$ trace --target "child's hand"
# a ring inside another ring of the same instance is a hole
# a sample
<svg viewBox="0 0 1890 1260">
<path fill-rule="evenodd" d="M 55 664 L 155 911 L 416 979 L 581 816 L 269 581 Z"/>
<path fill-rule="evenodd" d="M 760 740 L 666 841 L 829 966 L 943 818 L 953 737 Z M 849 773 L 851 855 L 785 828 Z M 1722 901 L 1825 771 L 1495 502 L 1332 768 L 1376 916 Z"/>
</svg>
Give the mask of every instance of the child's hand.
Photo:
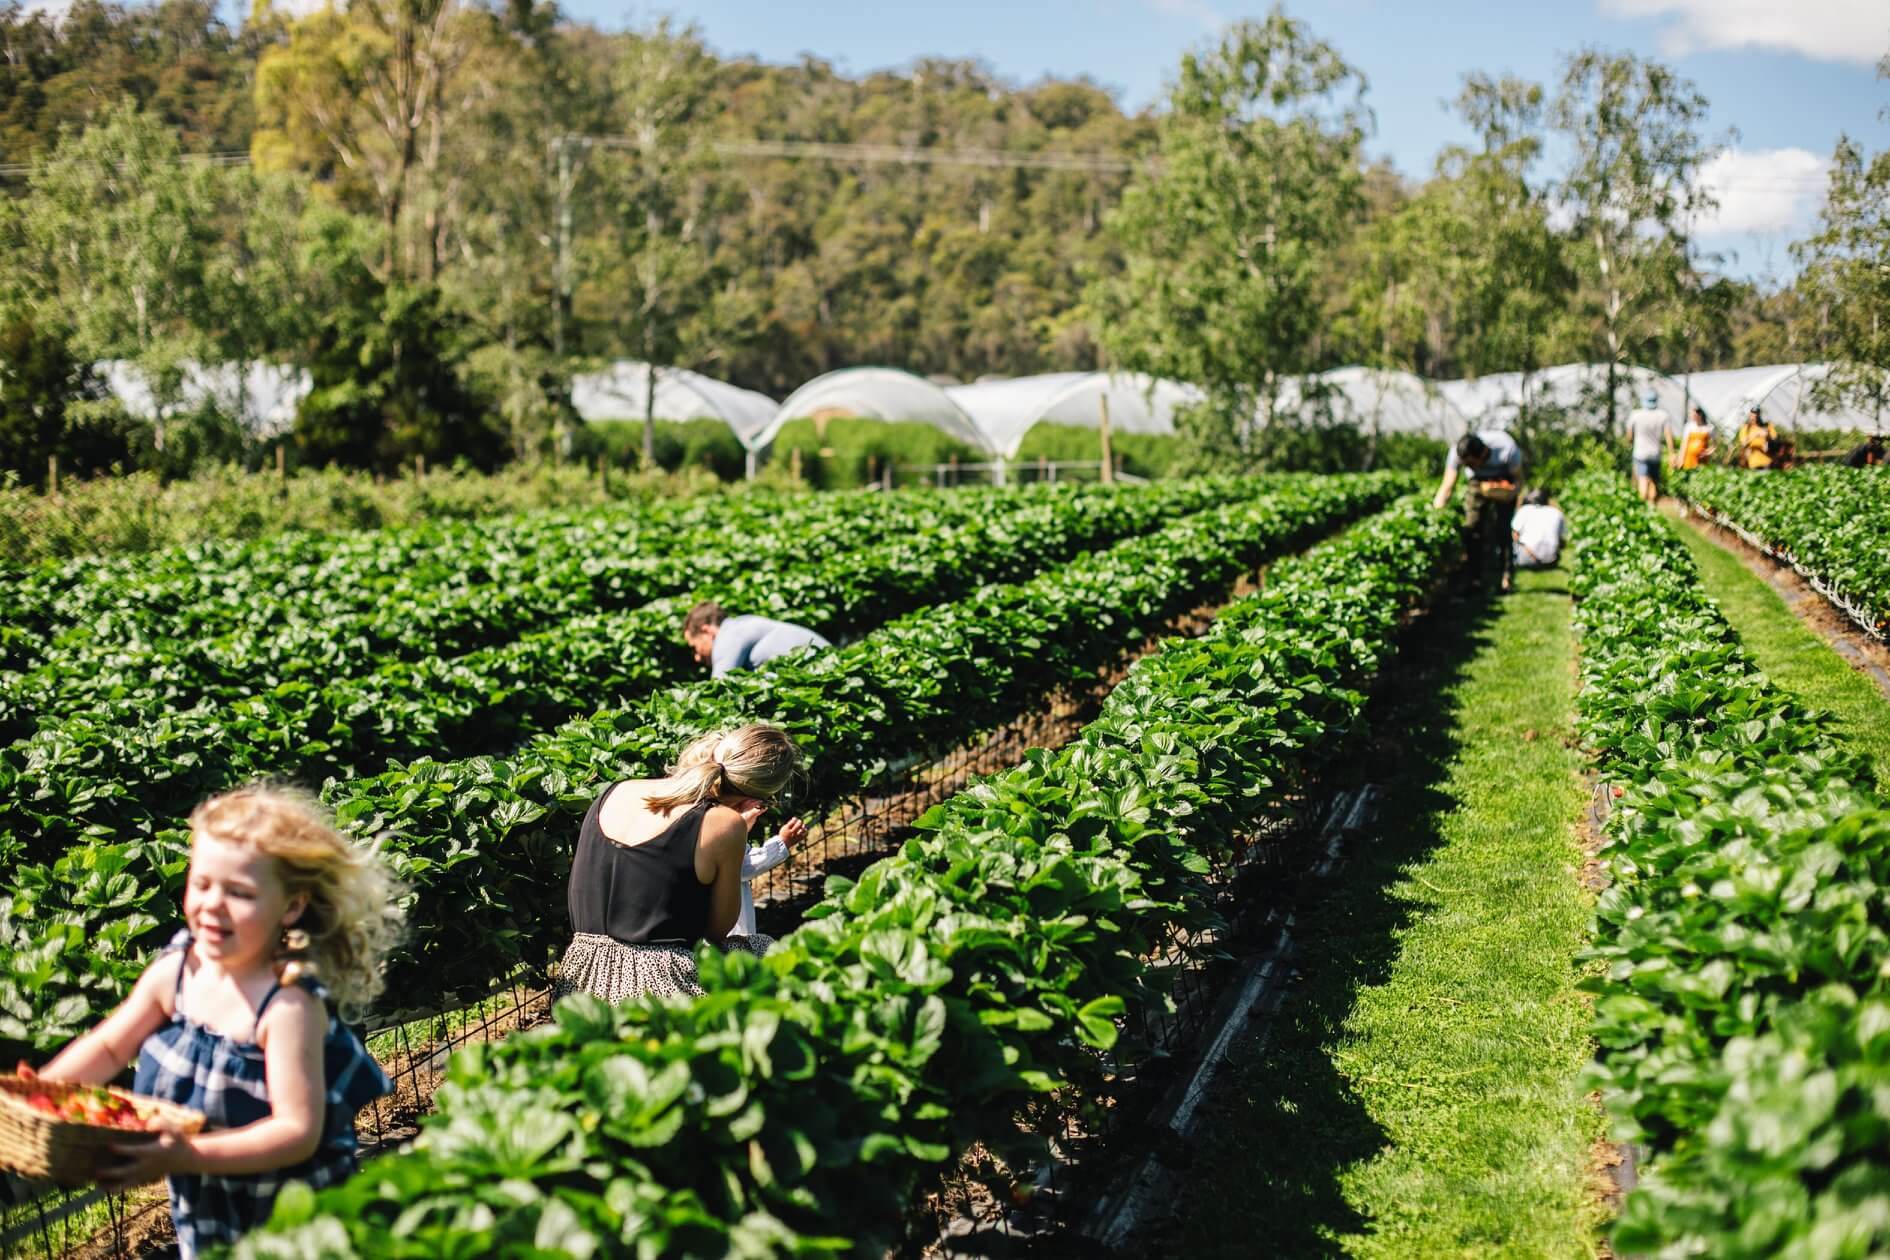
<svg viewBox="0 0 1890 1260">
<path fill-rule="evenodd" d="M 112 1143 L 108 1148 L 117 1158 L 99 1168 L 98 1185 L 108 1191 L 117 1192 L 152 1183 L 174 1174 L 186 1171 L 190 1149 L 185 1139 L 172 1132 L 161 1132 L 154 1141 L 134 1143 Z"/>
<path fill-rule="evenodd" d="M 776 834 L 790 849 L 806 837 L 807 827 L 803 820 L 798 817 L 789 819 Z"/>
</svg>

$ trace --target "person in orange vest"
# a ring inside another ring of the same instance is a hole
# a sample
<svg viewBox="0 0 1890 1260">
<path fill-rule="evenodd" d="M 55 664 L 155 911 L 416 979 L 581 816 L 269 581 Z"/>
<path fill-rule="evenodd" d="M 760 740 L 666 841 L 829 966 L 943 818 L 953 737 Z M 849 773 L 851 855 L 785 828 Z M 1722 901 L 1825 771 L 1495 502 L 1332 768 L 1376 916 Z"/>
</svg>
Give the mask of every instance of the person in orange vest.
<svg viewBox="0 0 1890 1260">
<path fill-rule="evenodd" d="M 1683 470 L 1698 468 L 1708 460 L 1712 453 L 1713 430 L 1707 422 L 1701 406 L 1695 405 L 1690 408 L 1688 421 L 1683 431 L 1676 467 Z"/>
</svg>

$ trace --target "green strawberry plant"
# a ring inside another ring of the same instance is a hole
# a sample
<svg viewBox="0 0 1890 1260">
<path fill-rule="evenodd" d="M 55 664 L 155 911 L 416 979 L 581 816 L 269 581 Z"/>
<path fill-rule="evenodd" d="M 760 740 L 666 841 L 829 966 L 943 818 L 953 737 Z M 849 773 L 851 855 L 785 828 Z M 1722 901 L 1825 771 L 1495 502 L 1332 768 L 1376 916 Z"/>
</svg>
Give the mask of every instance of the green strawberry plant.
<svg viewBox="0 0 1890 1260">
<path fill-rule="evenodd" d="M 1863 621 L 1880 639 L 1890 637 L 1890 477 L 1881 469 L 1855 469 L 1833 465 L 1809 465 L 1787 471 L 1759 473 L 1727 468 L 1703 468 L 1682 473 L 1676 482 L 1676 492 L 1703 510 L 1733 522 L 1861 612 Z"/>
<path fill-rule="evenodd" d="M 411 1151 L 374 1162 L 345 1185 L 283 1198 L 270 1225 L 237 1247 L 237 1256 L 793 1256 L 883 1253 L 908 1237 L 919 1188 L 975 1142 L 1011 1160 L 1027 1160 L 1042 1141 L 1016 1124 L 1018 1110 L 1047 1091 L 1095 1086 L 1131 1001 L 1161 998 L 1146 955 L 1180 928 L 1212 921 L 1211 869 L 1228 862 L 1248 828 L 1288 806 L 1281 794 L 1343 749 L 1364 702 L 1359 687 L 1387 657 L 1405 612 L 1423 600 L 1460 550 L 1451 519 L 1410 499 L 1329 544 L 1273 568 L 1265 594 L 1237 603 L 1202 640 L 1171 643 L 1136 665 L 1077 743 L 983 782 L 932 812 L 921 835 L 853 881 L 835 878 L 808 922 L 763 960 L 701 952 L 706 997 L 606 1005 L 585 995 L 561 1001 L 548 1025 L 454 1056 L 434 1114 Z"/>
<path fill-rule="evenodd" d="M 558 906 L 577 823 L 597 792 L 614 779 L 654 772 L 697 732 L 757 718 L 781 723 L 809 748 L 814 768 L 796 810 L 822 810 L 878 778 L 893 761 L 945 747 L 1011 716 L 1046 691 L 1074 679 L 1268 554 L 1297 545 L 1387 498 L 1402 482 L 1375 476 L 1286 481 L 1277 491 L 1181 520 L 1153 534 L 1083 558 L 1023 585 L 989 587 L 964 601 L 910 615 L 846 648 L 777 662 L 770 669 L 669 689 L 626 709 L 604 711 L 529 742 L 512 757 L 398 764 L 379 775 L 332 783 L 325 794 L 343 827 L 365 837 L 384 833 L 383 848 L 412 890 L 409 941 L 394 965 L 389 998 L 403 1008 L 433 1008 L 481 990 L 520 963 L 542 965 L 562 942 Z M 64 978 L 38 977 L 34 986 L 0 979 L 0 1008 L 39 1012 L 0 1023 L 0 1035 L 47 1047 L 70 1035 L 72 1024 L 46 1015 L 74 993 L 95 993 L 101 973 L 122 985 L 135 976 L 135 957 L 102 960 L 80 953 Z M 58 905 L 64 859 L 47 875 L 34 870 L 34 906 L 42 917 Z M 15 911 L 0 953 L 31 954 L 32 918 Z M 184 837 L 169 829 L 138 851 L 174 865 Z M 148 882 L 175 891 L 175 879 L 153 876 Z"/>
<path fill-rule="evenodd" d="M 1603 857 L 1613 881 L 1596 908 L 1596 1084 L 1603 1090 L 1618 1139 L 1644 1144 L 1651 1156 L 1614 1232 L 1623 1254 L 1730 1257 L 1874 1255 L 1890 1247 L 1890 1223 L 1878 1188 L 1890 1182 L 1885 1099 L 1890 1093 L 1890 814 L 1870 789 L 1867 765 L 1837 739 L 1827 719 L 1770 685 L 1707 596 L 1682 542 L 1616 478 L 1595 477 L 1570 488 L 1568 503 L 1582 660 L 1581 726 L 1613 803 Z"/>
</svg>

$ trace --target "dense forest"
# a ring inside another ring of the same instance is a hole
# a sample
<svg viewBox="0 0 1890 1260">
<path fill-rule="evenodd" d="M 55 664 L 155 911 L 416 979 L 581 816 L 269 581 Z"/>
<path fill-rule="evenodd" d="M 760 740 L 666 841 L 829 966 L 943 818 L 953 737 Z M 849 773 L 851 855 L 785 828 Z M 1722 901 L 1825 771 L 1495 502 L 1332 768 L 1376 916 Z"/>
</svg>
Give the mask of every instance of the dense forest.
<svg viewBox="0 0 1890 1260">
<path fill-rule="evenodd" d="M 1358 361 L 1447 378 L 1577 359 L 1691 368 L 1821 358 L 1870 360 L 1847 342 L 1842 268 L 1884 216 L 1868 204 L 1884 163 L 1852 150 L 1850 220 L 1832 218 L 1794 287 L 1773 293 L 1722 276 L 1684 238 L 1699 169 L 1715 150 L 1698 92 L 1663 66 L 1624 55 L 1572 54 L 1556 85 L 1470 77 L 1457 107 L 1479 138 L 1415 181 L 1366 160 L 1362 77 L 1301 24 L 1275 12 L 1185 59 L 1161 108 L 1134 116 L 1086 80 L 1007 84 L 976 62 L 922 60 L 900 71 L 849 77 L 815 58 L 784 66 L 718 56 L 680 26 L 607 33 L 533 1 L 363 0 L 293 21 L 266 9 L 235 30 L 204 0 L 125 6 L 80 0 L 61 18 L 0 8 L 0 372 L 0 466 L 29 469 L 53 446 L 82 466 L 115 453 L 168 468 L 229 454 L 238 437 L 181 421 L 147 435 L 116 411 L 85 366 L 107 358 L 137 363 L 161 398 L 176 392 L 183 362 L 276 361 L 307 368 L 316 386 L 296 420 L 295 446 L 305 459 L 383 467 L 416 454 L 488 464 L 559 449 L 569 373 L 618 356 L 687 366 L 778 396 L 833 366 L 876 362 L 961 380 L 1102 365 L 1195 379 L 1247 415 L 1292 375 Z M 1574 156 L 1566 170 L 1542 170 L 1544 141 L 1560 132 Z M 950 160 L 887 161 L 891 149 Z"/>
</svg>

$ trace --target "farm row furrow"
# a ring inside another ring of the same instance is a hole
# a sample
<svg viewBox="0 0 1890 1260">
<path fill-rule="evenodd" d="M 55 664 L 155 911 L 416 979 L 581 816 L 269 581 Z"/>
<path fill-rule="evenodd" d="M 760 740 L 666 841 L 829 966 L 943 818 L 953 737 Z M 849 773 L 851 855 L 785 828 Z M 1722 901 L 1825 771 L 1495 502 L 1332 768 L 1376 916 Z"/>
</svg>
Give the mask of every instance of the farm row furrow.
<svg viewBox="0 0 1890 1260">
<path fill-rule="evenodd" d="M 240 780 L 267 777 L 313 783 L 374 773 L 394 759 L 449 758 L 500 752 L 573 716 L 681 680 L 697 669 L 679 641 L 679 625 L 688 602 L 664 600 L 632 612 L 583 619 L 497 649 L 455 658 L 389 663 L 365 677 L 279 686 L 234 702 L 169 712 L 142 699 L 99 704 L 0 750 L 0 856 L 47 860 L 85 836 L 127 838 L 161 829 L 203 795 Z M 1091 491 L 1055 496 L 975 524 L 919 532 L 842 555 L 746 573 L 710 589 L 741 610 L 790 615 L 838 637 L 992 581 L 1017 580 L 1082 550 L 1151 528 L 1174 515 L 1256 492 L 1248 483 L 1220 480 L 1166 485 L 1115 496 Z"/>
<path fill-rule="evenodd" d="M 1868 789 L 1869 767 L 1836 737 L 1824 717 L 1773 685 L 1753 664 L 1719 610 L 1701 591 L 1693 562 L 1671 528 L 1612 478 L 1587 478 L 1568 493 L 1582 659 L 1581 732 L 1598 759 L 1610 810 L 1603 860 L 1613 883 L 1600 900 L 1594 955 L 1607 969 L 1595 982 L 1599 1084 L 1618 1138 L 1650 1153 L 1614 1234 L 1622 1254 L 1752 1257 L 1881 1254 L 1890 1243 L 1881 1189 L 1890 1179 L 1890 1117 L 1882 1103 L 1890 1077 L 1890 814 Z"/>
<path fill-rule="evenodd" d="M 651 522 L 629 512 L 518 525 L 507 533 L 448 537 L 416 550 L 410 538 L 349 540 L 310 572 L 265 565 L 247 571 L 242 554 L 205 559 L 202 573 L 100 574 L 68 591 L 66 601 L 81 618 L 45 647 L 35 669 L 0 676 L 0 737 L 22 738 L 38 723 L 112 709 L 112 718 L 147 722 L 162 714 L 369 674 L 390 660 L 420 662 L 501 647 L 538 628 L 700 590 L 711 597 L 753 588 L 756 574 L 816 567 L 864 546 L 976 528 L 1034 503 L 1068 502 L 1094 490 L 998 492 L 977 510 L 975 497 L 892 496 L 836 507 L 822 500 L 760 501 L 664 527 L 669 512 Z M 187 602 L 215 580 L 215 595 Z"/>
<path fill-rule="evenodd" d="M 1094 667 L 1209 589 L 1226 583 L 1257 561 L 1371 508 L 1401 487 L 1396 477 L 1295 480 L 1252 500 L 1201 513 L 1018 586 L 988 587 L 964 601 L 912 615 L 845 648 L 774 662 L 770 669 L 668 690 L 628 709 L 606 712 L 530 741 L 514 757 L 397 765 L 379 776 L 331 785 L 326 795 L 344 827 L 364 836 L 384 833 L 384 851 L 414 890 L 409 941 L 393 963 L 391 1001 L 407 1007 L 437 1008 L 456 994 L 476 993 L 519 962 L 543 964 L 560 941 L 558 906 L 576 823 L 603 781 L 655 769 L 695 732 L 762 717 L 787 727 L 814 752 L 816 771 L 796 809 L 822 808 L 879 777 L 889 762 L 941 748 L 1007 717 L 1033 697 Z M 79 844 L 51 867 L 26 867 L 0 906 L 0 948 L 10 952 L 10 967 L 0 982 L 0 1043 L 54 1044 L 120 992 L 156 934 L 151 909 L 169 905 L 182 867 L 181 833 L 169 832 L 150 842 Z"/>
<path fill-rule="evenodd" d="M 1145 960 L 1178 931 L 1212 921 L 1209 872 L 1347 740 L 1364 700 L 1356 687 L 1387 659 L 1405 611 L 1422 599 L 1458 549 L 1455 526 L 1409 500 L 1301 559 L 1276 565 L 1263 593 L 1233 605 L 1206 637 L 1175 642 L 1139 662 L 1077 743 L 977 785 L 937 810 L 921 836 L 853 881 L 835 880 L 807 923 L 765 960 L 703 955 L 704 998 L 610 1006 L 585 996 L 563 1001 L 548 1026 L 457 1054 L 419 1146 L 330 1191 L 286 1198 L 271 1225 L 237 1250 L 255 1258 L 315 1245 L 395 1256 L 525 1255 L 553 1236 L 565 1250 L 660 1255 L 804 1255 L 844 1249 L 875 1255 L 902 1241 L 917 1188 L 975 1144 L 1016 1168 L 1043 1154 L 1042 1138 L 1017 1126 L 1017 1110 L 1051 1090 L 1097 1084 L 1126 1008 L 1156 987 Z"/>
<path fill-rule="evenodd" d="M 1792 566 L 1841 611 L 1878 639 L 1890 638 L 1890 520 L 1890 476 L 1879 471 L 1815 465 L 1784 472 L 1759 474 L 1726 468 L 1701 468 L 1680 475 L 1674 490 L 1707 516 L 1733 529 L 1763 551 Z"/>
</svg>

